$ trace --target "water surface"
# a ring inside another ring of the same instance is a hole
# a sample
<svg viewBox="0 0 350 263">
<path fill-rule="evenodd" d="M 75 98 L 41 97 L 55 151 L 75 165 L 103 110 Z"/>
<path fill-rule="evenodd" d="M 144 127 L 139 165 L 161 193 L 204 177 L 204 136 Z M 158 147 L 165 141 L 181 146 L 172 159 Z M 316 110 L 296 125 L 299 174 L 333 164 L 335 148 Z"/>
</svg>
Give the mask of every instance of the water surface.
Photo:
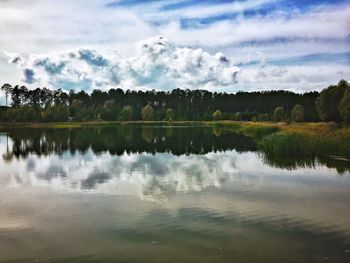
<svg viewBox="0 0 350 263">
<path fill-rule="evenodd" d="M 0 262 L 7 262 L 227 262 L 350 262 L 350 184 L 349 163 L 324 157 L 303 159 L 292 157 L 275 160 L 261 152 L 254 139 L 217 128 L 205 127 L 176 127 L 103 126 L 71 129 L 13 129 L 0 132 Z"/>
</svg>

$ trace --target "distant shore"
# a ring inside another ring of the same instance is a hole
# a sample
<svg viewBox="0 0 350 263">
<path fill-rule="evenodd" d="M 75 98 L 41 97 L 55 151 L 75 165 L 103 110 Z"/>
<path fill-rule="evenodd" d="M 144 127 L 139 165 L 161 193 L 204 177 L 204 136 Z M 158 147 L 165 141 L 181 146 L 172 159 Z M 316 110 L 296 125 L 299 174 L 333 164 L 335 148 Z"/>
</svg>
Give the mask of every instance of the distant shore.
<svg viewBox="0 0 350 263">
<path fill-rule="evenodd" d="M 328 138 L 332 140 L 340 134 L 348 140 L 350 140 L 350 126 L 337 124 L 332 122 L 304 122 L 300 123 L 294 122 L 290 123 L 282 122 L 263 122 L 241 121 L 222 120 L 218 121 L 100 121 L 78 122 L 60 122 L 38 123 L 0 123 L 0 129 L 31 128 L 54 129 L 64 129 L 99 126 L 129 125 L 150 126 L 162 126 L 166 127 L 177 126 L 207 126 L 244 133 L 246 135 L 258 138 L 260 139 L 265 136 L 274 133 L 283 134 L 287 133 L 300 134 L 322 138 Z"/>
<path fill-rule="evenodd" d="M 84 126 L 112 125 L 162 125 L 167 126 L 190 125 L 208 125 L 213 124 L 216 122 L 198 121 L 171 121 L 173 122 L 167 121 L 90 121 L 86 122 L 64 122 L 32 123 L 34 122 L 28 123 L 8 123 L 0 122 L 0 128 L 12 128 L 16 127 L 16 128 L 20 127 L 27 128 L 78 128 Z M 225 122 L 227 121 L 222 121 Z"/>
<path fill-rule="evenodd" d="M 74 122 L 34 122 L 22 123 L 0 122 L 0 128 L 17 128 L 21 127 L 26 128 L 77 128 L 85 126 L 96 126 L 101 125 L 105 126 L 112 125 L 149 125 L 151 126 L 156 125 L 171 126 L 194 125 L 219 126 L 223 128 L 242 127 L 250 127 L 251 129 L 260 127 L 275 127 L 282 130 L 295 130 L 295 129 L 312 132 L 313 131 L 326 130 L 328 131 L 341 129 L 350 130 L 350 126 L 337 124 L 332 122 L 294 122 L 290 123 L 282 122 L 263 122 L 243 121 L 221 120 L 219 121 L 100 121 Z"/>
</svg>

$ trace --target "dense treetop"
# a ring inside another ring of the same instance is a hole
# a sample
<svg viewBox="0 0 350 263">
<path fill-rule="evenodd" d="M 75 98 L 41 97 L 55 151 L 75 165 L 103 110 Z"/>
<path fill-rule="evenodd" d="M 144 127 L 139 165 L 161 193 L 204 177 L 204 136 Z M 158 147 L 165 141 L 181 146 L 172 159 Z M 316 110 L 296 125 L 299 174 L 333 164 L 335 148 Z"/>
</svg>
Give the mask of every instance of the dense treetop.
<svg viewBox="0 0 350 263">
<path fill-rule="evenodd" d="M 0 114 L 0 121 L 9 122 L 43 121 L 44 122 L 73 120 L 78 121 L 105 120 L 208 120 L 216 119 L 249 120 L 265 121 L 270 120 L 284 121 L 289 119 L 294 108 L 294 118 L 307 121 L 317 121 L 321 119 L 328 121 L 341 121 L 344 115 L 344 120 L 349 119 L 348 94 L 349 84 L 342 80 L 338 85 L 332 86 L 320 93 L 314 92 L 299 94 L 287 91 L 273 91 L 224 93 L 210 92 L 206 90 L 188 90 L 175 89 L 169 92 L 150 90 L 152 91 L 141 91 L 114 89 L 108 91 L 94 90 L 90 95 L 84 91 L 77 92 L 72 89 L 68 94 L 60 89 L 52 90 L 45 88 L 39 88 L 31 90 L 24 86 L 12 86 L 8 84 L 4 84 L 1 89 L 6 94 L 6 103 L 11 100 L 10 107 L 2 106 Z M 333 111 L 328 114 L 327 110 Z M 346 98 L 342 98 L 346 93 Z M 331 107 L 327 105 L 335 105 Z"/>
</svg>

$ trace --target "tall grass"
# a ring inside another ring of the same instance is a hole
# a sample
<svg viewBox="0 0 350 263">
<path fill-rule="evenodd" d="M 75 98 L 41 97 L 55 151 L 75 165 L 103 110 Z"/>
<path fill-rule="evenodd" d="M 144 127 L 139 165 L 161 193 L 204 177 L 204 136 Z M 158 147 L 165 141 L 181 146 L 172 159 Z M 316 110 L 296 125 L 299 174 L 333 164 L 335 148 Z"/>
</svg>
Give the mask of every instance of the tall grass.
<svg viewBox="0 0 350 263">
<path fill-rule="evenodd" d="M 293 128 L 283 130 L 263 137 L 259 144 L 260 148 L 267 153 L 280 156 L 298 156 L 302 157 L 319 156 L 330 156 L 334 155 L 339 156 L 343 156 L 350 159 L 350 129 L 329 129 L 329 127 L 322 129 L 312 129 L 308 130 L 291 127 Z"/>
<path fill-rule="evenodd" d="M 343 127 L 343 128 L 331 123 L 296 123 L 288 124 L 280 123 L 232 122 L 217 122 L 216 125 L 236 133 L 240 133 L 253 138 L 265 161 L 272 165 L 289 169 L 293 169 L 297 167 L 310 167 L 314 166 L 318 163 L 324 163 L 330 167 L 336 162 L 343 167 L 340 171 L 350 171 L 350 128 Z"/>
<path fill-rule="evenodd" d="M 264 151 L 274 155 L 285 156 L 304 156 L 315 155 L 318 145 L 318 140 L 315 136 L 311 136 L 307 134 L 303 134 L 289 131 L 281 131 L 283 132 L 278 132 L 267 136 L 262 139 L 259 145 Z"/>
</svg>

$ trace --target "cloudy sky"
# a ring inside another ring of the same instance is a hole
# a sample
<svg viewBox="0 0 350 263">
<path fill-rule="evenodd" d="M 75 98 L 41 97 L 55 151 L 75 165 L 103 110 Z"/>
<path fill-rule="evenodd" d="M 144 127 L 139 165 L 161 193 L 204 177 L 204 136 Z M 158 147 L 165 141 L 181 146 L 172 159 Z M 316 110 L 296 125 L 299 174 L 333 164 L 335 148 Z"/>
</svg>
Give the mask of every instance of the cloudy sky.
<svg viewBox="0 0 350 263">
<path fill-rule="evenodd" d="M 204 89 L 226 92 L 280 89 L 302 92 L 321 89 L 342 79 L 350 80 L 350 1 L 346 0 L 201 0 L 88 0 L 0 0 L 0 83 L 24 84 L 30 88 L 44 85 L 53 88 L 91 90 L 95 88 L 106 89 L 117 87 L 125 89 L 145 89 L 169 90 L 176 88 Z"/>
</svg>

